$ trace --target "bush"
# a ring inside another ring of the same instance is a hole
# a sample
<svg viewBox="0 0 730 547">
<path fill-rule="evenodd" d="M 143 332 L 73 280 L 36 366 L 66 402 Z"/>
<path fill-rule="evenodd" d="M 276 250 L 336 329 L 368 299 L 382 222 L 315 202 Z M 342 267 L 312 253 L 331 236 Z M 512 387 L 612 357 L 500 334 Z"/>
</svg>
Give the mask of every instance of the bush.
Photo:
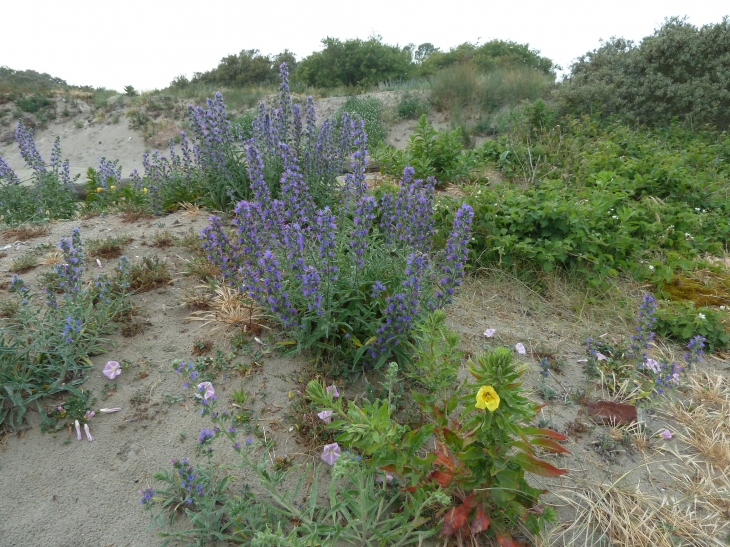
<svg viewBox="0 0 730 547">
<path fill-rule="evenodd" d="M 194 84 L 198 83 L 213 84 L 218 86 L 239 87 L 244 87 L 275 82 L 277 78 L 279 67 L 282 63 L 287 63 L 291 70 L 295 69 L 297 63 L 293 54 L 287 50 L 275 56 L 269 55 L 263 55 L 257 50 L 243 50 L 237 55 L 230 55 L 223 58 L 215 69 L 204 73 L 196 73 L 190 82 L 183 76 L 179 76 L 172 81 L 171 87 L 185 88 L 190 83 Z"/>
<path fill-rule="evenodd" d="M 381 172 L 396 175 L 408 166 L 414 167 L 416 178 L 425 178 L 433 176 L 439 184 L 444 184 L 457 181 L 468 176 L 472 164 L 470 155 L 464 153 L 464 137 L 461 128 L 450 132 L 438 132 L 428 123 L 425 113 L 421 118 L 405 150 L 398 150 L 390 148 L 381 148 L 374 154 L 376 161 L 381 162 Z"/>
<path fill-rule="evenodd" d="M 20 98 L 15 101 L 16 106 L 22 111 L 32 113 L 37 113 L 38 111 L 51 105 L 51 101 L 45 96 L 37 94 L 33 94 L 33 95 Z"/>
<path fill-rule="evenodd" d="M 554 78 L 556 70 L 560 70 L 559 66 L 554 64 L 549 58 L 539 56 L 539 50 L 529 50 L 529 44 L 519 44 L 509 41 L 493 40 L 480 46 L 466 42 L 453 48 L 448 52 L 442 52 L 437 50 L 428 52 L 419 68 L 419 73 L 426 75 L 431 75 L 447 67 L 468 63 L 475 65 L 482 72 L 487 72 L 498 69 L 532 69 Z"/>
<path fill-rule="evenodd" d="M 358 39 L 347 40 L 343 42 L 335 38 L 326 38 L 322 40 L 323 50 L 312 54 L 301 61 L 295 75 L 295 79 L 311 86 L 322 87 L 355 86 L 373 86 L 383 81 L 388 80 L 407 78 L 412 70 L 411 52 L 409 48 L 400 48 L 382 43 L 382 37 L 374 36 L 365 41 Z"/>
<path fill-rule="evenodd" d="M 468 205 L 457 211 L 445 250 L 431 258 L 433 181 L 413 180 L 414 169 L 406 168 L 396 199 L 386 193 L 379 202 L 365 194 L 363 163 L 347 178 L 344 191 L 337 194 L 344 205 L 316 210 L 306 184 L 300 176 L 296 156 L 286 155 L 280 200 L 271 200 L 257 149 L 250 147 L 249 163 L 255 201 L 240 202 L 236 208 L 237 240 L 228 236 L 217 217 L 203 233 L 203 244 L 211 261 L 220 267 L 227 282 L 241 287 L 281 324 L 299 351 L 309 349 L 333 365 L 332 374 L 351 373 L 362 367 L 379 368 L 393 353 L 407 361 L 406 348 L 416 321 L 426 310 L 444 307 L 462 278 L 472 214 Z M 374 222 L 377 210 L 382 214 L 378 226 Z M 359 158 L 364 158 L 365 150 L 359 149 Z"/>
<path fill-rule="evenodd" d="M 722 22 L 697 28 L 682 19 L 670 18 L 654 34 L 643 39 L 639 45 L 621 38 L 613 38 L 597 49 L 583 56 L 572 66 L 569 78 L 558 89 L 557 97 L 562 101 L 564 111 L 574 113 L 599 113 L 618 116 L 629 121 L 652 125 L 665 125 L 676 119 L 697 126 L 707 124 L 722 130 L 730 127 L 730 74 L 727 69 L 730 58 L 730 20 L 726 17 Z"/>
<path fill-rule="evenodd" d="M 399 119 L 414 119 L 419 118 L 430 110 L 430 105 L 418 95 L 407 92 L 402 95 L 402 96 L 396 108 L 396 112 Z"/>
<path fill-rule="evenodd" d="M 527 123 L 523 133 L 488 141 L 472 154 L 474 159 L 494 162 L 509 179 L 532 179 L 530 186 L 505 184 L 481 187 L 466 201 L 475 209 L 473 257 L 479 257 L 479 264 L 496 263 L 508 264 L 532 263 L 546 270 L 560 267 L 580 271 L 591 283 L 598 284 L 621 271 L 633 272 L 637 277 L 659 284 L 669 281 L 676 269 L 687 269 L 705 253 L 721 254 L 730 237 L 730 226 L 725 220 L 730 212 L 726 196 L 730 170 L 726 161 L 730 148 L 727 136 L 707 133 L 698 134 L 675 127 L 659 132 L 628 128 L 619 124 L 605 125 L 589 119 L 566 119 L 558 127 L 534 130 Z M 439 208 L 443 238 L 453 217 L 448 208 Z M 545 119 L 545 111 L 534 111 L 535 120 Z"/>
<path fill-rule="evenodd" d="M 384 119 L 384 106 L 382 101 L 376 97 L 360 96 L 351 96 L 338 111 L 337 118 L 341 118 L 343 113 L 346 112 L 355 120 L 362 120 L 365 124 L 365 130 L 369 145 L 374 147 L 381 143 L 385 140 L 388 131 Z"/>
</svg>

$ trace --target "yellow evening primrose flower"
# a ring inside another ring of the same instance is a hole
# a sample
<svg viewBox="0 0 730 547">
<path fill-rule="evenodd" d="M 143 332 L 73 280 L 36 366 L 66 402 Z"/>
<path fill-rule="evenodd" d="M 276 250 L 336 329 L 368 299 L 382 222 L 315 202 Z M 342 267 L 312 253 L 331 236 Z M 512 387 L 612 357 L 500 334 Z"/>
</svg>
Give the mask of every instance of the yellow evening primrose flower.
<svg viewBox="0 0 730 547">
<path fill-rule="evenodd" d="M 112 189 L 110 190 L 114 190 L 112 191 L 116 190 L 117 187 L 114 185 L 113 184 L 110 188 Z"/>
<path fill-rule="evenodd" d="M 96 191 L 97 193 L 101 193 L 103 190 L 103 188 L 99 187 L 97 187 Z"/>
<path fill-rule="evenodd" d="M 143 188 L 143 192 L 145 195 L 148 191 L 148 190 L 145 186 L 145 188 Z"/>
<path fill-rule="evenodd" d="M 499 406 L 500 402 L 500 398 L 492 386 L 482 386 L 479 390 L 476 396 L 476 408 L 481 409 L 486 409 L 493 413 Z"/>
</svg>

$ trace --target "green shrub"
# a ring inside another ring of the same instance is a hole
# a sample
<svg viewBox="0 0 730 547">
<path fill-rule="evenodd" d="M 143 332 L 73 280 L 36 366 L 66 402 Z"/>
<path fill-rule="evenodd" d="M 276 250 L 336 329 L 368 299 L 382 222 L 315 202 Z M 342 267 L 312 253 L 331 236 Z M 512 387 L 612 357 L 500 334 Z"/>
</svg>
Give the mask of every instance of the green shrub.
<svg viewBox="0 0 730 547">
<path fill-rule="evenodd" d="M 607 125 L 586 119 L 562 119 L 561 127 L 535 131 L 527 122 L 523 132 L 489 141 L 472 154 L 474 160 L 493 162 L 511 180 L 533 180 L 529 186 L 506 184 L 482 187 L 467 200 L 475 208 L 473 254 L 481 264 L 498 262 L 503 264 L 532 263 L 547 271 L 557 267 L 580 271 L 591 283 L 600 285 L 606 276 L 615 276 L 621 271 L 633 272 L 637 277 L 658 283 L 670 280 L 675 269 L 687 269 L 705 253 L 721 254 L 730 237 L 730 226 L 727 222 L 730 206 L 726 198 L 730 176 L 730 142 L 726 135 L 691 132 L 675 127 L 659 132 L 628 128 L 619 124 Z M 438 209 L 445 226 L 451 221 L 449 207 Z M 532 110 L 537 121 L 549 117 L 545 111 Z M 535 173 L 530 172 L 530 160 Z"/>
<path fill-rule="evenodd" d="M 277 81 L 280 63 L 286 62 L 293 72 L 297 64 L 294 55 L 287 50 L 277 55 L 263 55 L 255 49 L 241 51 L 236 55 L 229 55 L 223 58 L 215 69 L 202 73 L 196 73 L 190 82 L 183 76 L 176 77 L 171 83 L 171 87 L 184 88 L 191 84 L 212 84 L 217 86 L 238 87 L 245 87 L 260 84 L 273 83 Z"/>
<path fill-rule="evenodd" d="M 452 48 L 447 53 L 436 50 L 424 50 L 425 58 L 420 65 L 419 70 L 420 74 L 433 74 L 446 67 L 467 63 L 472 63 L 482 72 L 491 71 L 497 69 L 520 69 L 525 68 L 538 71 L 554 78 L 555 71 L 561 69 L 548 58 L 539 56 L 540 51 L 529 49 L 529 44 L 519 44 L 509 41 L 493 40 L 480 46 L 466 42 Z"/>
<path fill-rule="evenodd" d="M 354 39 L 342 41 L 336 38 L 326 38 L 322 40 L 323 50 L 312 54 L 301 61 L 294 75 L 295 79 L 311 86 L 322 87 L 355 86 L 372 86 L 386 80 L 407 78 L 412 70 L 411 49 L 384 44 L 380 36 L 374 36 L 366 40 Z"/>
<path fill-rule="evenodd" d="M 565 111 L 573 113 L 597 113 L 620 116 L 630 121 L 653 125 L 666 125 L 676 118 L 695 126 L 708 124 L 723 130 L 730 125 L 730 72 L 727 68 L 730 61 L 730 21 L 726 16 L 721 23 L 706 25 L 699 29 L 682 19 L 670 18 L 654 34 L 643 39 L 638 45 L 622 38 L 611 39 L 601 47 L 580 57 L 571 69 L 571 73 L 566 82 L 560 86 L 557 94 Z"/>
<path fill-rule="evenodd" d="M 428 123 L 425 113 L 421 118 L 405 150 L 398 150 L 391 148 L 381 148 L 374 153 L 374 159 L 382 164 L 380 171 L 394 175 L 401 174 L 407 165 L 415 168 L 415 177 L 422 179 L 432 176 L 441 184 L 455 181 L 468 176 L 472 164 L 470 155 L 464 153 L 464 140 L 462 131 L 458 129 L 450 132 L 438 132 Z"/>
<path fill-rule="evenodd" d="M 396 108 L 396 112 L 399 119 L 413 119 L 420 118 L 422 115 L 427 114 L 430 108 L 429 104 L 418 95 L 406 91 L 402 96 Z"/>
<path fill-rule="evenodd" d="M 340 119 L 343 112 L 347 112 L 354 120 L 363 120 L 365 123 L 365 131 L 367 134 L 369 146 L 374 147 L 381 143 L 385 140 L 388 131 L 384 119 L 384 106 L 382 101 L 376 97 L 366 96 L 350 96 L 338 112 L 337 118 Z"/>
<path fill-rule="evenodd" d="M 707 307 L 695 307 L 692 302 L 668 302 L 659 308 L 656 314 L 657 322 L 655 328 L 656 332 L 663 337 L 671 339 L 681 343 L 686 343 L 698 335 L 704 337 L 710 351 L 727 348 L 730 344 L 730 318 L 725 310 Z"/>
<path fill-rule="evenodd" d="M 40 110 L 52 104 L 51 101 L 45 96 L 38 94 L 33 94 L 33 95 L 20 98 L 16 100 L 16 105 L 21 111 L 32 113 L 36 113 Z"/>
</svg>

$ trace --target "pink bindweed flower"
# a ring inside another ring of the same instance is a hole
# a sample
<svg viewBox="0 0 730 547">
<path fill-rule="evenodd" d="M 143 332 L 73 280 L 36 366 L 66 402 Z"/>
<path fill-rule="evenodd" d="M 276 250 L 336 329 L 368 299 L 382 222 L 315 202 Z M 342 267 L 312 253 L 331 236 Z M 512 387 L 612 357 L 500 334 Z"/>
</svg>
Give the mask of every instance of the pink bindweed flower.
<svg viewBox="0 0 730 547">
<path fill-rule="evenodd" d="M 120 375 L 122 371 L 119 363 L 115 361 L 110 361 L 104 366 L 103 374 L 111 380 L 115 378 Z"/>
<path fill-rule="evenodd" d="M 323 446 L 325 447 L 321 457 L 322 460 L 329 465 L 334 465 L 337 460 L 340 456 L 340 448 L 337 442 Z"/>
<path fill-rule="evenodd" d="M 88 424 L 84 424 L 84 431 L 86 435 L 87 440 L 90 442 L 91 442 L 95 439 L 91 436 Z"/>
<path fill-rule="evenodd" d="M 57 409 L 58 412 L 64 412 L 65 410 L 63 406 L 58 406 Z"/>
<path fill-rule="evenodd" d="M 206 400 L 206 401 L 211 397 L 215 395 L 215 391 L 213 387 L 211 382 L 203 382 L 198 385 L 198 391 L 203 395 L 196 394 L 197 397 Z"/>
<path fill-rule="evenodd" d="M 85 416 L 86 420 L 87 420 L 94 417 L 95 416 L 95 412 L 93 411 L 87 410 L 85 414 Z"/>
<path fill-rule="evenodd" d="M 524 345 L 521 343 L 517 343 L 515 347 L 515 349 L 519 355 L 524 355 L 526 354 L 526 350 Z"/>
<path fill-rule="evenodd" d="M 597 351 L 596 355 L 596 359 L 599 361 L 603 361 L 607 360 L 607 357 L 601 353 Z"/>
<path fill-rule="evenodd" d="M 644 362 L 644 366 L 653 372 L 653 373 L 658 374 L 660 371 L 660 366 L 659 364 L 656 360 L 649 358 Z"/>
<path fill-rule="evenodd" d="M 98 410 L 101 413 L 112 413 L 117 412 L 121 410 L 121 408 L 103 408 Z"/>
<path fill-rule="evenodd" d="M 80 441 L 82 440 L 81 433 L 81 429 L 80 424 L 78 420 L 74 420 L 76 421 L 74 423 L 77 435 L 77 440 Z"/>
<path fill-rule="evenodd" d="M 492 338 L 495 334 L 496 333 L 496 329 L 492 328 L 489 328 L 484 331 L 484 336 L 488 338 Z"/>
<path fill-rule="evenodd" d="M 334 412 L 331 410 L 325 410 L 317 414 L 319 418 L 327 424 L 331 423 L 331 416 Z"/>
<path fill-rule="evenodd" d="M 99 269 L 103 269 L 101 261 L 97 258 L 96 261 L 97 264 Z"/>
<path fill-rule="evenodd" d="M 394 478 L 394 477 L 391 473 L 387 472 L 385 474 L 385 480 L 387 484 L 391 484 Z M 384 479 L 380 476 L 379 476 L 375 478 L 377 482 L 382 483 Z"/>
<path fill-rule="evenodd" d="M 670 431 L 668 429 L 664 429 L 660 434 L 660 436 L 666 440 L 668 440 L 672 439 L 672 435 Z"/>
<path fill-rule="evenodd" d="M 328 386 L 326 387 L 326 391 L 328 395 L 331 394 L 334 398 L 338 398 L 340 395 L 337 389 L 336 385 L 332 384 L 334 385 Z"/>
</svg>

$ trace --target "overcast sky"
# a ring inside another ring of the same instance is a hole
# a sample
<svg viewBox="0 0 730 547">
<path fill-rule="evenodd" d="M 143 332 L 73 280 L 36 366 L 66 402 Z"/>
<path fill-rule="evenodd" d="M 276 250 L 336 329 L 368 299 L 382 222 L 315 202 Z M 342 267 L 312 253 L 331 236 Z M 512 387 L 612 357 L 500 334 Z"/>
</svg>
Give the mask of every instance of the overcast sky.
<svg viewBox="0 0 730 547">
<path fill-rule="evenodd" d="M 727 3 L 720 0 L 614 0 L 610 1 L 452 0 L 370 0 L 363 2 L 337 0 L 273 1 L 231 0 L 192 1 L 186 0 L 29 0 L 24 1 L 0 0 L 2 22 L 0 64 L 17 70 L 32 69 L 65 79 L 68 83 L 121 90 L 128 83 L 141 90 L 166 87 L 175 76 L 213 69 L 223 56 L 245 49 L 257 49 L 264 53 L 277 53 L 288 47 L 300 59 L 321 48 L 320 40 L 327 36 L 345 39 L 369 37 L 373 33 L 381 35 L 386 43 L 403 45 L 430 42 L 443 50 L 467 41 L 483 43 L 494 38 L 528 44 L 567 69 L 576 57 L 600 46 L 599 40 L 619 36 L 638 41 L 661 25 L 667 16 L 685 16 L 696 26 L 720 22 L 730 11 Z"/>
</svg>

